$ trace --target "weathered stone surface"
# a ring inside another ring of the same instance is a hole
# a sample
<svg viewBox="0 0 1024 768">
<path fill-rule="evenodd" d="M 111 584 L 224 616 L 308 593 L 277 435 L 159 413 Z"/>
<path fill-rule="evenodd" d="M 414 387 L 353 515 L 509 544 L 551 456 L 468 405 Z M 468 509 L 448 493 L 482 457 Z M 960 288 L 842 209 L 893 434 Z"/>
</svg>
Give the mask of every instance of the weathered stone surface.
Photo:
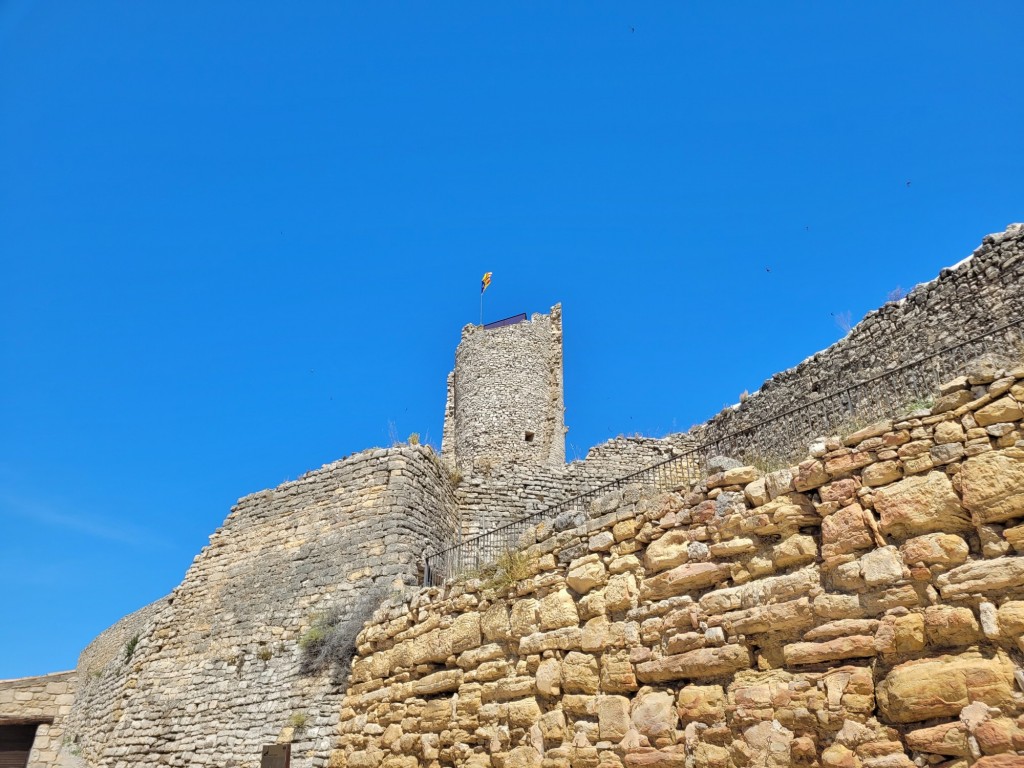
<svg viewBox="0 0 1024 768">
<path fill-rule="evenodd" d="M 644 554 L 644 566 L 649 572 L 654 573 L 678 566 L 689 561 L 688 547 L 691 542 L 688 531 L 681 529 L 675 529 L 667 532 L 660 538 L 650 543 Z"/>
<path fill-rule="evenodd" d="M 600 696 L 597 701 L 596 708 L 598 719 L 600 738 L 617 742 L 623 738 L 630 729 L 631 724 L 630 713 L 630 700 L 624 696 Z"/>
<path fill-rule="evenodd" d="M 725 715 L 726 695 L 721 685 L 688 685 L 680 689 L 676 703 L 677 710 L 684 726 L 690 722 L 698 722 L 710 725 L 724 720 Z"/>
<path fill-rule="evenodd" d="M 822 555 L 828 557 L 872 548 L 875 543 L 865 517 L 865 512 L 859 504 L 852 504 L 825 518 L 821 525 Z"/>
<path fill-rule="evenodd" d="M 905 562 L 909 565 L 920 563 L 928 565 L 954 566 L 964 564 L 969 556 L 969 548 L 967 542 L 961 537 L 954 534 L 931 533 L 909 539 L 900 546 L 900 550 Z"/>
<path fill-rule="evenodd" d="M 958 757 L 966 757 L 970 755 L 968 743 L 968 731 L 965 725 L 959 722 L 955 722 L 912 731 L 907 734 L 907 746 L 912 750 L 934 754 Z"/>
<path fill-rule="evenodd" d="M 936 579 L 936 583 L 944 599 L 955 600 L 974 593 L 983 593 L 999 591 L 1009 588 L 1024 586 L 1024 557 L 1009 556 L 983 561 L 972 561 L 951 570 Z"/>
<path fill-rule="evenodd" d="M 903 579 L 903 560 L 896 546 L 888 546 L 868 552 L 859 559 L 862 577 L 869 588 L 875 588 L 892 585 Z"/>
<path fill-rule="evenodd" d="M 988 452 L 964 461 L 960 476 L 963 494 L 963 503 L 977 524 L 999 522 L 1018 517 L 1024 517 L 1024 450 L 1014 450 L 1003 452 Z"/>
<path fill-rule="evenodd" d="M 709 562 L 700 562 L 681 565 L 658 575 L 644 579 L 640 587 L 640 596 L 642 600 L 658 600 L 711 586 L 728 577 L 730 572 L 727 565 Z"/>
<path fill-rule="evenodd" d="M 722 617 L 723 624 L 730 632 L 738 634 L 748 634 L 797 629 L 808 627 L 814 622 L 814 613 L 807 597 L 795 600 L 724 613 Z"/>
<path fill-rule="evenodd" d="M 824 642 L 800 642 L 786 645 L 783 650 L 786 665 L 806 665 L 852 658 L 867 658 L 875 656 L 874 638 L 870 636 L 850 636 Z"/>
<path fill-rule="evenodd" d="M 981 408 L 974 412 L 974 417 L 979 426 L 986 426 L 997 423 L 1018 421 L 1024 418 L 1024 412 L 1019 403 L 1007 395 Z"/>
<path fill-rule="evenodd" d="M 633 725 L 639 733 L 647 737 L 654 746 L 667 746 L 675 742 L 674 734 L 678 720 L 678 714 L 675 707 L 675 702 L 672 695 L 664 692 L 654 691 L 642 694 L 632 704 L 631 718 Z"/>
<path fill-rule="evenodd" d="M 574 600 L 569 592 L 565 590 L 560 590 L 547 596 L 540 601 L 538 609 L 538 617 L 542 631 L 548 631 L 568 627 L 576 627 L 579 623 L 579 617 Z"/>
<path fill-rule="evenodd" d="M 973 611 L 965 607 L 943 606 L 928 606 L 924 611 L 925 634 L 929 645 L 939 647 L 969 646 L 977 642 L 981 636 L 980 627 Z"/>
<path fill-rule="evenodd" d="M 684 679 L 702 680 L 715 678 L 730 674 L 740 669 L 747 668 L 750 664 L 750 654 L 747 648 L 739 645 L 728 645 L 717 648 L 704 648 L 682 654 L 670 656 L 637 665 L 637 677 L 641 682 L 650 683 Z"/>
<path fill-rule="evenodd" d="M 874 504 L 880 516 L 880 527 L 884 533 L 901 538 L 905 538 L 927 533 L 964 531 L 972 529 L 971 520 L 965 513 L 947 475 L 941 472 L 931 472 L 926 475 L 910 477 L 885 488 L 881 488 L 875 493 Z"/>
<path fill-rule="evenodd" d="M 892 722 L 901 723 L 918 722 L 937 717 L 955 716 L 971 702 L 980 701 L 993 706 L 1006 706 L 1012 702 L 1014 684 L 1012 663 L 1004 657 L 984 658 L 975 653 L 933 660 L 910 661 L 894 668 L 877 687 L 876 694 L 879 708 L 883 716 Z"/>
<path fill-rule="evenodd" d="M 566 582 L 569 588 L 582 595 L 594 588 L 607 582 L 607 570 L 601 561 L 596 561 L 583 564 L 569 571 L 566 577 Z"/>
<path fill-rule="evenodd" d="M 571 693 L 597 694 L 600 684 L 599 667 L 597 659 L 591 654 L 572 651 L 568 653 L 562 663 L 561 674 L 561 686 L 565 692 Z"/>
</svg>

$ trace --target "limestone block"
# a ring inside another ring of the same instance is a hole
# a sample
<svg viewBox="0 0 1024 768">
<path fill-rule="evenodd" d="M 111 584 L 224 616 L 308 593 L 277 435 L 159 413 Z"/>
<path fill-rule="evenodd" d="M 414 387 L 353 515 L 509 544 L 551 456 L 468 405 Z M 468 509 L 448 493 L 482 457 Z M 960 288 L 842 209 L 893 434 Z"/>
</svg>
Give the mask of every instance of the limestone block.
<svg viewBox="0 0 1024 768">
<path fill-rule="evenodd" d="M 468 650 L 464 652 L 457 658 L 456 662 L 459 667 L 465 670 L 473 669 L 486 662 L 501 659 L 505 657 L 505 652 L 503 646 L 497 643 L 491 643 L 480 647 Z"/>
<path fill-rule="evenodd" d="M 859 504 L 852 504 L 824 518 L 821 524 L 822 556 L 828 557 L 873 548 L 874 541 L 865 518 L 865 512 Z"/>
<path fill-rule="evenodd" d="M 646 601 L 659 600 L 712 586 L 729 577 L 730 570 L 727 565 L 710 562 L 684 564 L 655 576 L 645 578 L 640 587 L 640 598 Z"/>
<path fill-rule="evenodd" d="M 902 478 L 902 470 L 899 462 L 890 460 L 877 462 L 864 468 L 861 478 L 865 486 L 874 487 L 886 485 Z"/>
<path fill-rule="evenodd" d="M 964 507 L 970 512 L 976 524 L 1000 522 L 1017 517 L 1024 517 L 1024 450 L 1010 449 L 1000 452 L 990 452 L 971 458 L 964 462 L 960 473 Z"/>
<path fill-rule="evenodd" d="M 615 575 L 610 578 L 607 586 L 604 591 L 604 600 L 607 611 L 615 612 L 628 610 L 634 606 L 639 592 L 635 575 L 630 572 Z"/>
<path fill-rule="evenodd" d="M 554 658 L 548 658 L 541 661 L 537 669 L 536 676 L 536 685 L 538 693 L 544 696 L 558 696 L 561 692 L 561 665 L 560 661 Z"/>
<path fill-rule="evenodd" d="M 709 547 L 709 552 L 712 558 L 717 559 L 721 559 L 740 556 L 745 554 L 749 554 L 757 550 L 757 545 L 753 539 L 745 537 L 737 537 L 725 541 L 712 544 Z"/>
<path fill-rule="evenodd" d="M 961 442 L 965 441 L 965 433 L 962 425 L 957 421 L 950 420 L 936 424 L 934 431 L 933 439 L 936 444 L 945 444 Z"/>
<path fill-rule="evenodd" d="M 968 608 L 936 605 L 925 607 L 924 614 L 925 635 L 928 644 L 937 647 L 969 646 L 979 641 L 981 636 L 979 624 L 972 610 Z"/>
<path fill-rule="evenodd" d="M 624 737 L 631 727 L 630 708 L 630 700 L 623 696 L 607 695 L 598 697 L 596 705 L 600 737 L 602 739 L 618 742 Z"/>
<path fill-rule="evenodd" d="M 776 567 L 785 568 L 807 564 L 814 561 L 818 555 L 817 543 L 812 536 L 801 534 L 794 534 L 786 538 L 772 549 L 772 559 Z"/>
<path fill-rule="evenodd" d="M 907 733 L 906 738 L 907 747 L 912 750 L 934 754 L 958 757 L 968 757 L 970 753 L 968 745 L 968 732 L 966 726 L 960 722 L 953 722 L 927 728 L 918 729 Z"/>
<path fill-rule="evenodd" d="M 910 565 L 921 563 L 927 565 L 956 566 L 965 563 L 969 556 L 969 546 L 963 538 L 954 534 L 936 533 L 931 533 L 909 539 L 900 546 L 901 553 L 906 564 Z"/>
<path fill-rule="evenodd" d="M 510 638 L 521 638 L 536 632 L 539 630 L 538 601 L 530 598 L 513 600 L 509 620 Z"/>
<path fill-rule="evenodd" d="M 1010 638 L 1024 638 L 1024 600 L 1005 601 L 997 610 L 997 619 L 1002 636 Z"/>
<path fill-rule="evenodd" d="M 650 543 L 647 548 L 644 555 L 644 566 L 650 573 L 654 573 L 678 566 L 685 563 L 689 560 L 688 547 L 691 541 L 689 531 L 682 529 L 674 529 L 667 532 L 660 538 Z"/>
<path fill-rule="evenodd" d="M 786 645 L 782 650 L 786 665 L 798 666 L 852 658 L 869 658 L 875 656 L 874 638 L 870 636 L 850 636 L 824 642 L 799 642 Z"/>
<path fill-rule="evenodd" d="M 552 650 L 577 650 L 581 647 L 582 637 L 582 630 L 578 627 L 568 627 L 548 632 L 538 632 L 527 636 L 520 639 L 519 648 L 519 655 L 524 656 L 541 653 Z"/>
<path fill-rule="evenodd" d="M 638 732 L 648 738 L 653 746 L 666 746 L 675 742 L 675 733 L 678 722 L 678 717 L 673 696 L 668 692 L 650 691 L 637 697 L 632 703 L 630 716 L 633 725 Z"/>
<path fill-rule="evenodd" d="M 704 648 L 677 655 L 668 656 L 658 659 L 638 664 L 636 668 L 636 675 L 638 680 L 645 683 L 652 683 L 683 679 L 704 680 L 728 675 L 740 669 L 748 668 L 750 664 L 749 650 L 744 646 L 733 644 L 715 648 Z"/>
<path fill-rule="evenodd" d="M 887 654 L 899 654 L 913 653 L 924 649 L 926 644 L 925 635 L 925 619 L 920 613 L 911 613 L 904 615 L 887 615 L 882 618 L 874 639 L 876 652 Z"/>
<path fill-rule="evenodd" d="M 753 481 L 744 487 L 744 495 L 751 506 L 755 507 L 760 506 L 766 503 L 770 500 L 767 490 L 764 477 Z"/>
<path fill-rule="evenodd" d="M 480 614 L 474 612 L 459 615 L 448 630 L 451 644 L 451 653 L 458 654 L 470 649 L 479 647 L 482 641 Z"/>
<path fill-rule="evenodd" d="M 979 724 L 972 730 L 972 734 L 984 754 L 991 755 L 1001 754 L 1016 751 L 1024 751 L 1024 730 L 1012 719 L 1005 717 L 989 719 Z"/>
<path fill-rule="evenodd" d="M 983 427 L 997 423 L 1018 421 L 1024 418 L 1024 411 L 1019 403 L 1010 396 L 1005 396 L 973 412 L 978 425 Z"/>
<path fill-rule="evenodd" d="M 724 470 L 723 472 L 716 473 L 709 475 L 706 482 L 709 489 L 735 485 L 746 485 L 761 477 L 761 471 L 755 467 L 751 466 L 743 466 Z"/>
<path fill-rule="evenodd" d="M 809 459 L 800 463 L 797 467 L 797 471 L 794 477 L 794 486 L 797 491 L 801 492 L 805 492 L 821 486 L 829 480 L 829 476 L 825 469 L 823 462 L 815 459 Z"/>
<path fill-rule="evenodd" d="M 621 693 L 635 691 L 638 686 L 633 665 L 630 661 L 628 650 L 613 650 L 605 653 L 601 658 L 600 664 L 601 688 L 606 693 Z"/>
<path fill-rule="evenodd" d="M 875 455 L 869 452 L 851 451 L 849 453 L 825 460 L 825 470 L 832 478 L 842 477 L 875 461 Z"/>
<path fill-rule="evenodd" d="M 500 753 L 502 752 L 491 754 L 492 762 L 495 768 L 541 768 L 542 760 L 541 754 L 532 746 L 519 746 L 508 752 Z"/>
<path fill-rule="evenodd" d="M 1020 554 L 1024 554 L 1024 524 L 1007 528 L 1003 532 L 1003 536 L 1015 551 Z"/>
<path fill-rule="evenodd" d="M 1009 754 L 998 754 L 1000 755 L 984 756 L 973 763 L 972 768 L 1024 768 L 1024 756 Z"/>
<path fill-rule="evenodd" d="M 427 696 L 445 692 L 457 691 L 463 680 L 463 670 L 443 670 L 412 682 L 412 693 L 417 696 Z"/>
<path fill-rule="evenodd" d="M 635 751 L 628 751 L 625 756 L 625 768 L 685 768 L 688 764 L 685 752 L 642 748 Z M 997 768 L 993 766 L 989 768 Z"/>
<path fill-rule="evenodd" d="M 607 582 L 607 571 L 600 559 L 592 562 L 585 563 L 569 570 L 566 577 L 567 586 L 580 595 L 584 595 L 592 589 Z"/>
<path fill-rule="evenodd" d="M 521 676 L 500 679 L 496 681 L 484 683 L 481 689 L 481 698 L 484 703 L 499 701 L 503 702 L 528 696 L 532 696 L 536 691 L 536 680 L 532 677 Z"/>
<path fill-rule="evenodd" d="M 688 685 L 680 689 L 676 702 L 677 711 L 684 726 L 691 722 L 698 722 L 710 725 L 724 721 L 726 700 L 724 689 L 719 685 Z"/>
<path fill-rule="evenodd" d="M 563 589 L 548 595 L 541 600 L 538 607 L 538 617 L 541 630 L 546 631 L 568 627 L 579 626 L 579 617 L 574 599 L 568 591 Z"/>
<path fill-rule="evenodd" d="M 508 723 L 514 727 L 528 728 L 539 721 L 541 716 L 541 710 L 535 698 L 531 697 L 529 698 L 521 699 L 508 702 Z"/>
<path fill-rule="evenodd" d="M 598 660 L 591 654 L 573 651 L 567 654 L 562 662 L 561 673 L 561 684 L 564 691 L 568 693 L 597 694 L 599 688 L 600 680 Z"/>
<path fill-rule="evenodd" d="M 973 527 L 968 516 L 964 511 L 946 473 L 934 471 L 922 476 L 913 476 L 876 491 L 874 497 L 874 506 L 880 517 L 880 528 L 885 533 L 902 539 L 926 533 L 966 531 Z"/>
<path fill-rule="evenodd" d="M 876 689 L 877 703 L 884 718 L 896 723 L 918 722 L 937 717 L 951 717 L 959 714 L 961 709 L 976 700 L 992 706 L 1010 706 L 1013 700 L 1014 679 L 1012 662 L 1002 655 L 987 659 L 978 654 L 967 653 L 962 655 L 907 662 L 894 667 Z"/>
<path fill-rule="evenodd" d="M 800 629 L 812 626 L 815 618 L 809 599 L 805 597 L 795 600 L 724 613 L 721 621 L 731 634 L 751 634 Z"/>
<path fill-rule="evenodd" d="M 954 600 L 976 593 L 994 592 L 1015 587 L 1024 586 L 1024 557 L 1009 556 L 980 561 L 972 561 L 940 575 L 935 582 L 943 598 L 947 600 Z"/>
<path fill-rule="evenodd" d="M 765 488 L 770 499 L 774 499 L 782 495 L 796 490 L 794 483 L 794 474 L 791 468 L 783 468 L 770 473 L 765 476 Z"/>
<path fill-rule="evenodd" d="M 891 545 L 870 551 L 859 559 L 862 576 L 867 586 L 872 589 L 893 585 L 904 578 L 904 563 L 898 549 Z"/>
<path fill-rule="evenodd" d="M 892 431 L 894 423 L 890 420 L 883 420 L 867 426 L 848 435 L 843 440 L 843 444 L 847 446 L 855 446 L 863 441 L 874 437 L 878 437 Z"/>
</svg>

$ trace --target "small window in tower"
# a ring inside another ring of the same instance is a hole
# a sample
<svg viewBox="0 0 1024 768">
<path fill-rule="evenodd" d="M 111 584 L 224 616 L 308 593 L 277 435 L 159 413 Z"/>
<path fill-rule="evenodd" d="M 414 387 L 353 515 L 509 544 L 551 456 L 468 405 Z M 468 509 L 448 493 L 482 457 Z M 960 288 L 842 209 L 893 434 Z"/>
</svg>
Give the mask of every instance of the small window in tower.
<svg viewBox="0 0 1024 768">
<path fill-rule="evenodd" d="M 525 441 L 528 442 L 533 442 L 534 438 L 534 432 L 530 431 L 526 431 L 525 434 Z"/>
</svg>

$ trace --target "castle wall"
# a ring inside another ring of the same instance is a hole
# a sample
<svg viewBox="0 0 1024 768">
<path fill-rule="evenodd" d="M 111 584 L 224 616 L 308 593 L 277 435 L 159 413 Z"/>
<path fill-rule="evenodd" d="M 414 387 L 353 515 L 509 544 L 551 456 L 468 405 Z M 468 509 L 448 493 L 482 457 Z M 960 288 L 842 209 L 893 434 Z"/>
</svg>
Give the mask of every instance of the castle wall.
<svg viewBox="0 0 1024 768">
<path fill-rule="evenodd" d="M 462 537 L 467 538 L 489 531 L 542 510 L 583 492 L 589 491 L 665 460 L 689 443 L 686 439 L 624 438 L 619 437 L 592 448 L 584 459 L 561 467 L 523 466 L 513 463 L 495 466 L 479 461 L 468 467 L 455 491 L 461 522 Z"/>
<path fill-rule="evenodd" d="M 43 768 L 56 763 L 64 735 L 62 720 L 70 710 L 74 696 L 76 672 L 68 671 L 39 676 L 0 681 L 0 727 L 38 724 L 28 761 L 28 768 Z"/>
<path fill-rule="evenodd" d="M 452 540 L 457 520 L 447 474 L 429 447 L 405 447 L 360 453 L 273 489 L 242 498 L 194 561 L 181 584 L 142 621 L 138 642 L 127 660 L 120 639 L 140 626 L 114 628 L 110 640 L 83 654 L 83 665 L 92 665 L 82 681 L 69 733 L 89 766 L 189 765 L 258 766 L 262 745 L 284 740 L 292 743 L 292 765 L 301 768 L 324 764 L 341 694 L 335 668 L 303 675 L 301 640 L 319 616 L 332 609 L 349 614 L 374 584 L 398 594 L 403 585 L 417 582 L 421 553 Z"/>
<path fill-rule="evenodd" d="M 457 350 L 454 376 L 450 378 L 442 453 L 463 470 L 475 460 L 485 460 L 497 464 L 517 463 L 523 465 L 560 467 L 565 461 L 561 309 L 557 304 L 548 315 L 534 314 L 530 320 L 514 325 L 493 329 L 470 325 L 465 327 Z"/>
<path fill-rule="evenodd" d="M 584 524 L 559 532 L 546 525 L 534 529 L 532 542 L 495 574 L 420 591 L 407 603 L 380 611 L 359 635 L 359 654 L 342 707 L 332 766 L 354 768 L 470 767 L 475 768 L 746 768 L 751 767 L 906 768 L 927 765 L 1017 768 L 1024 751 L 1024 364 L 1010 372 L 992 371 L 993 381 L 955 382 L 945 389 L 960 394 L 958 407 L 879 423 L 826 443 L 802 461 L 766 476 L 754 467 L 738 467 L 713 475 L 691 492 L 650 494 L 634 486 L 596 499 Z"/>
<path fill-rule="evenodd" d="M 775 374 L 753 395 L 731 408 L 725 409 L 691 434 L 700 441 L 722 440 L 721 451 L 734 455 L 746 455 L 775 463 L 789 458 L 827 427 L 835 429 L 882 406 L 889 408 L 931 396 L 933 384 L 944 380 L 985 348 L 976 344 L 935 360 L 933 375 L 920 381 L 913 375 L 887 377 L 848 394 L 842 390 L 937 351 L 1021 319 L 1024 302 L 1024 224 L 1012 224 L 1003 232 L 987 236 L 970 257 L 954 267 L 942 270 L 937 279 L 918 286 L 899 301 L 889 303 L 869 313 L 846 337 L 791 369 Z M 1002 348 L 1011 351 L 1024 346 L 1022 331 L 1019 326 L 1002 334 Z M 768 425 L 724 440 L 729 435 L 788 412 L 792 413 Z"/>
</svg>

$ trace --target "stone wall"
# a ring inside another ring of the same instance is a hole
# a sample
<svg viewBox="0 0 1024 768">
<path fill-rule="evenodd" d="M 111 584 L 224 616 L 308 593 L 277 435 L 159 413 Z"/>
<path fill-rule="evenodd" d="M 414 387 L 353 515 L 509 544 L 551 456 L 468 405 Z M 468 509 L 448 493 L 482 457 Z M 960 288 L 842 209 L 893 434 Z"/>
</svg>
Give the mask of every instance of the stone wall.
<svg viewBox="0 0 1024 768">
<path fill-rule="evenodd" d="M 124 687 L 129 678 L 125 672 L 140 638 L 151 631 L 154 621 L 169 600 L 165 597 L 126 616 L 95 638 L 80 654 L 77 667 L 77 682 L 74 693 L 74 705 L 68 712 L 61 723 L 67 734 L 62 756 L 67 758 L 82 754 L 82 740 L 86 741 L 89 754 L 101 754 L 112 731 L 106 724 L 113 724 L 120 717 L 116 712 L 125 694 Z"/>
<path fill-rule="evenodd" d="M 496 464 L 479 459 L 466 466 L 455 491 L 460 515 L 462 536 L 468 538 L 497 528 L 583 493 L 659 463 L 692 444 L 684 435 L 668 438 L 616 438 L 591 449 L 585 459 L 559 467 L 525 466 L 516 463 Z"/>
<path fill-rule="evenodd" d="M 631 488 L 599 497 L 578 527 L 558 532 L 545 524 L 533 530 L 533 543 L 487 576 L 420 591 L 408 602 L 379 612 L 361 634 L 330 765 L 357 768 L 471 767 L 476 768 L 745 768 L 799 765 L 829 768 L 1020 767 L 1024 756 L 1024 365 L 1007 372 L 989 369 L 947 384 L 934 408 L 824 442 L 805 460 L 765 476 L 752 466 L 727 466 L 697 487 L 653 495 Z"/>
<path fill-rule="evenodd" d="M 304 674 L 302 641 L 318 618 L 333 608 L 343 622 L 373 585 L 398 593 L 404 585 L 418 583 L 418 564 L 424 549 L 438 547 L 453 537 L 457 520 L 450 485 L 438 458 L 427 447 L 407 447 L 359 453 L 274 489 L 242 498 L 194 561 L 180 586 L 167 598 L 124 626 L 120 623 L 83 654 L 84 675 L 67 731 L 88 766 L 191 765 L 258 766 L 262 744 L 291 741 L 293 767 L 323 765 L 337 718 L 341 692 L 337 667 Z M 139 630 L 138 640 L 129 656 L 121 639 Z"/>
<path fill-rule="evenodd" d="M 492 329 L 468 324 L 462 331 L 462 339 L 456 351 L 455 370 L 449 378 L 442 455 L 464 471 L 476 460 L 484 459 L 493 463 L 561 467 L 565 460 L 561 306 L 556 304 L 549 315 L 534 314 L 531 319 L 514 325 Z"/>
<path fill-rule="evenodd" d="M 40 768 L 55 765 L 64 740 L 64 728 L 62 722 L 70 710 L 74 696 L 77 673 L 70 671 L 40 676 L 0 681 L 0 728 L 12 725 L 37 725 L 35 736 L 28 762 L 28 768 Z"/>
<path fill-rule="evenodd" d="M 767 380 L 758 391 L 691 432 L 698 441 L 723 441 L 715 450 L 755 457 L 771 463 L 789 458 L 814 438 L 874 414 L 891 413 L 900 406 L 930 396 L 935 386 L 961 368 L 965 362 L 997 347 L 1008 353 L 1024 348 L 1024 328 L 1020 325 L 1001 333 L 995 342 L 973 344 L 934 359 L 926 367 L 903 374 L 894 374 L 848 393 L 845 389 L 947 347 L 989 332 L 1022 318 L 1021 306 L 1024 301 L 1024 224 L 1012 224 L 1003 232 L 987 236 L 970 257 L 901 298 L 867 314 L 841 341 Z M 764 428 L 747 429 L 769 419 L 777 419 Z"/>
</svg>

